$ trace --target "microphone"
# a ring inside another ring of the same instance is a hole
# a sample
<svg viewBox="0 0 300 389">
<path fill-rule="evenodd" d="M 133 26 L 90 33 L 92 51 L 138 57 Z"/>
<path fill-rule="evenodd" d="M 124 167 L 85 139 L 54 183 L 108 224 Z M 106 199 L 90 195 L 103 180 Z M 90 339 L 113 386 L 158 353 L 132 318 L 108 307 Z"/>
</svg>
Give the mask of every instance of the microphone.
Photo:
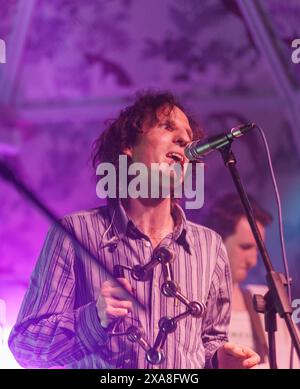
<svg viewBox="0 0 300 389">
<path fill-rule="evenodd" d="M 187 145 L 184 151 L 185 155 L 188 159 L 193 161 L 199 159 L 199 158 L 208 154 L 214 150 L 218 149 L 230 143 L 235 139 L 238 138 L 256 127 L 256 123 L 250 123 L 248 124 L 244 124 L 234 127 L 227 133 L 222 133 L 218 135 L 213 136 L 203 141 L 204 140 L 193 141 Z"/>
</svg>

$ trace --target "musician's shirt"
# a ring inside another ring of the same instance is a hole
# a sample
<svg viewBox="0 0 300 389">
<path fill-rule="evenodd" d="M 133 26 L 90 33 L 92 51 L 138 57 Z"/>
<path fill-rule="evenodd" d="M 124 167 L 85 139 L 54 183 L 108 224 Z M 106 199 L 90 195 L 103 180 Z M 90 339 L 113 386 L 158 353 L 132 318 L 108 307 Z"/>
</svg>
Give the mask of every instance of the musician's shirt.
<svg viewBox="0 0 300 389">
<path fill-rule="evenodd" d="M 231 311 L 231 317 L 228 337 L 230 342 L 247 346 L 254 350 L 255 348 L 253 333 L 251 325 L 250 317 L 248 311 Z"/>
<path fill-rule="evenodd" d="M 66 216 L 61 221 L 88 249 L 96 258 L 98 262 L 94 261 L 85 253 L 56 224 L 50 229 L 35 268 L 16 323 L 10 335 L 9 344 L 14 356 L 22 366 L 46 368 L 57 366 L 71 368 L 153 368 L 147 361 L 143 348 L 136 343 L 129 340 L 126 335 L 118 336 L 111 336 L 110 332 L 102 327 L 97 314 L 96 303 L 101 286 L 108 276 L 99 266 L 100 262 L 111 271 L 116 264 L 121 264 L 131 267 L 135 265 L 144 265 L 152 259 L 154 250 L 148 237 L 141 232 L 128 217 L 119 202 L 115 207 L 107 206 Z M 174 231 L 163 239 L 155 250 L 163 246 L 173 252 L 174 258 L 171 264 L 174 280 L 178 286 L 180 293 L 190 301 L 196 301 L 205 304 L 205 312 L 199 319 L 189 315 L 178 321 L 176 330 L 168 335 L 162 350 L 165 359 L 158 368 L 199 368 L 212 367 L 212 358 L 216 351 L 227 339 L 227 329 L 230 317 L 231 285 L 230 269 L 225 248 L 219 235 L 211 230 L 186 220 L 183 210 L 176 204 L 173 214 L 175 225 Z M 159 263 L 151 273 L 148 281 L 137 281 L 132 278 L 130 271 L 125 271 L 125 275 L 136 292 L 136 297 L 144 304 L 145 310 L 136 305 L 133 312 L 124 320 L 118 321 L 113 331 L 126 333 L 127 329 L 132 325 L 139 327 L 143 332 L 150 346 L 153 346 L 159 330 L 159 320 L 163 317 L 175 317 L 186 311 L 187 307 L 175 298 L 163 296 L 160 289 L 163 282 L 162 268 Z"/>
</svg>

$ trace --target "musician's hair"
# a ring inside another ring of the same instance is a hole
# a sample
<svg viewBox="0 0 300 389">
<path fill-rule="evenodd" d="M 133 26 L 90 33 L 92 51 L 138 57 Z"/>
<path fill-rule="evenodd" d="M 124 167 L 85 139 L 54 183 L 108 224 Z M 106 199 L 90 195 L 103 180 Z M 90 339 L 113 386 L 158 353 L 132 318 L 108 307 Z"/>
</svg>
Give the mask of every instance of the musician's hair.
<svg viewBox="0 0 300 389">
<path fill-rule="evenodd" d="M 143 132 L 146 126 L 149 128 L 158 122 L 158 113 L 162 111 L 168 115 L 174 107 L 180 108 L 186 115 L 193 133 L 193 140 L 202 138 L 203 134 L 202 129 L 173 94 L 167 91 L 163 92 L 146 91 L 137 93 L 135 101 L 133 103 L 122 110 L 116 119 L 108 121 L 105 129 L 94 143 L 92 153 L 92 160 L 95 170 L 99 164 L 105 162 L 109 162 L 113 164 L 118 174 L 118 163 L 119 155 L 124 154 L 123 152 L 126 148 L 133 147 L 136 143 L 138 138 Z"/>
<path fill-rule="evenodd" d="M 242 217 L 246 217 L 244 209 L 238 194 L 232 193 L 227 193 L 216 200 L 210 207 L 203 222 L 204 225 L 214 230 L 222 236 L 223 240 L 234 233 L 238 223 Z M 265 227 L 272 222 L 273 218 L 270 213 L 263 208 L 252 195 L 248 195 L 253 212 L 255 220 L 260 223 Z"/>
</svg>

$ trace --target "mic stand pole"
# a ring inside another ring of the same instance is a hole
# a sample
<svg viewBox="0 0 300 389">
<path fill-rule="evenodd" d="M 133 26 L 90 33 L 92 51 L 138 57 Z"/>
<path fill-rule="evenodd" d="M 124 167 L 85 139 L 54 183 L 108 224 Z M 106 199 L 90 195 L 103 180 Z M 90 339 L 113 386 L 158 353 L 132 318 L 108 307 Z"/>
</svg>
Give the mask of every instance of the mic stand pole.
<svg viewBox="0 0 300 389">
<path fill-rule="evenodd" d="M 288 280 L 286 280 L 284 275 L 275 271 L 264 243 L 257 227 L 256 223 L 250 203 L 240 178 L 238 170 L 236 166 L 236 159 L 231 149 L 231 141 L 230 143 L 218 149 L 222 155 L 225 165 L 229 170 L 245 210 L 246 215 L 248 220 L 257 245 L 263 260 L 267 273 L 266 280 L 269 290 L 261 300 L 257 300 L 257 311 L 264 312 L 265 320 L 265 328 L 268 334 L 269 348 L 269 360 L 271 369 L 277 369 L 276 357 L 275 332 L 277 330 L 276 321 L 276 315 L 277 313 L 284 319 L 298 356 L 300 360 L 300 342 L 295 325 L 291 318 L 292 308 L 286 291 L 286 287 Z"/>
<path fill-rule="evenodd" d="M 134 296 L 129 293 L 118 280 L 114 276 L 112 272 L 104 266 L 102 262 L 92 254 L 84 244 L 72 233 L 63 225 L 53 212 L 44 205 L 41 201 L 20 179 L 16 177 L 14 173 L 8 165 L 0 159 L 0 176 L 5 180 L 12 184 L 23 197 L 27 199 L 49 219 L 53 223 L 59 227 L 71 240 L 77 247 L 90 257 L 92 261 L 96 264 L 121 287 L 129 298 L 133 299 L 142 310 L 145 310 L 145 306 Z"/>
</svg>

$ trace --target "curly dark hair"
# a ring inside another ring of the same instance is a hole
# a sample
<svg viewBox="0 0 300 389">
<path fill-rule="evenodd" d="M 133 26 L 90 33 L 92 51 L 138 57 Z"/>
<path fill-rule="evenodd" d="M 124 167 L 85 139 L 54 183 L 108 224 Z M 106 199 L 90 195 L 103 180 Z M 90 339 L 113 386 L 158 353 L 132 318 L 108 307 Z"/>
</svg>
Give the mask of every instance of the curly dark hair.
<svg viewBox="0 0 300 389">
<path fill-rule="evenodd" d="M 210 207 L 203 222 L 204 225 L 214 230 L 222 236 L 223 240 L 234 233 L 238 223 L 242 217 L 246 217 L 244 209 L 238 194 L 234 193 L 227 193 L 215 201 Z M 263 209 L 253 196 L 248 195 L 253 212 L 255 220 L 261 223 L 264 227 L 272 222 L 273 218 L 270 213 Z"/>
<path fill-rule="evenodd" d="M 173 94 L 167 91 L 163 92 L 146 91 L 137 93 L 135 101 L 120 112 L 119 116 L 115 119 L 109 122 L 106 128 L 96 140 L 93 145 L 92 156 L 91 156 L 94 168 L 96 169 L 99 163 L 108 162 L 114 164 L 118 175 L 118 161 L 119 155 L 123 154 L 123 150 L 127 148 L 132 147 L 136 144 L 139 135 L 143 132 L 143 128 L 147 125 L 149 128 L 157 123 L 158 119 L 157 115 L 161 109 L 166 109 L 166 114 L 172 111 L 175 106 L 182 110 L 188 118 L 193 134 L 193 139 L 200 139 L 204 136 L 200 125 L 186 111 L 182 104 L 177 101 Z"/>
<path fill-rule="evenodd" d="M 169 92 L 158 92 L 148 91 L 138 93 L 133 104 L 128 106 L 122 110 L 117 118 L 109 122 L 108 126 L 93 144 L 92 158 L 94 169 L 100 162 L 110 162 L 116 166 L 120 154 L 123 154 L 124 149 L 135 145 L 137 141 L 138 135 L 142 133 L 142 129 L 146 121 L 150 127 L 158 122 L 157 113 L 163 108 L 168 108 L 172 110 L 174 106 L 180 108 L 188 118 L 190 126 L 193 132 L 193 139 L 198 139 L 203 137 L 203 133 L 200 127 L 196 122 L 185 110 L 181 103 L 177 101 L 173 94 Z"/>
</svg>

